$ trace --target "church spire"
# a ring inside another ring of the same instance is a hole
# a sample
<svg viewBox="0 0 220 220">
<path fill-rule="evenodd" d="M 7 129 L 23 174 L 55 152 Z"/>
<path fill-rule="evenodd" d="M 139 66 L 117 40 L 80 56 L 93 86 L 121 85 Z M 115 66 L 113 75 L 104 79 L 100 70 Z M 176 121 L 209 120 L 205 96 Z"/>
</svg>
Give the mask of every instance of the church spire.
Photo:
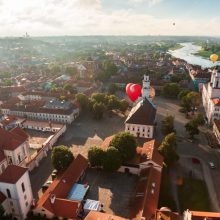
<svg viewBox="0 0 220 220">
<path fill-rule="evenodd" d="M 142 82 L 143 82 L 142 91 L 142 98 L 145 99 L 147 98 L 148 100 L 150 97 L 150 83 L 149 76 L 145 75 L 144 74 L 144 78 Z"/>
</svg>

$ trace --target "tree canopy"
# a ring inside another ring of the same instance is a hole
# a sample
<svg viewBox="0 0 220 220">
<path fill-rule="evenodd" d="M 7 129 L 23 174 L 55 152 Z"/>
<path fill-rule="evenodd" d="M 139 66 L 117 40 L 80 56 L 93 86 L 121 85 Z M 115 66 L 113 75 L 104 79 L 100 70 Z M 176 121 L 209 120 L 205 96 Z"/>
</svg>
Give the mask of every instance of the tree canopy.
<svg viewBox="0 0 220 220">
<path fill-rule="evenodd" d="M 89 100 L 87 96 L 86 95 L 82 93 L 78 93 L 76 96 L 77 101 L 79 102 L 82 109 L 84 110 L 88 107 L 89 103 Z"/>
<path fill-rule="evenodd" d="M 136 152 L 136 150 L 137 144 L 135 139 L 134 136 L 127 132 L 121 132 L 117 134 L 116 134 L 110 143 L 110 146 L 116 148 L 120 153 L 122 160 L 122 161 L 126 161 L 132 159 L 134 156 Z"/>
<path fill-rule="evenodd" d="M 158 150 L 164 158 L 164 162 L 167 166 L 168 167 L 172 166 L 179 158 L 179 157 L 176 151 L 177 143 L 176 139 L 176 135 L 173 131 L 173 133 L 171 133 L 166 136 L 165 137 L 158 149 Z"/>
<path fill-rule="evenodd" d="M 193 120 L 192 120 L 187 123 L 185 125 L 186 132 L 188 133 L 191 139 L 193 139 L 195 135 L 199 134 L 198 124 L 197 121 Z"/>
<path fill-rule="evenodd" d="M 74 158 L 72 153 L 68 147 L 61 145 L 62 146 L 57 146 L 53 148 L 52 153 L 52 157 L 51 155 L 52 161 L 52 163 L 54 167 L 57 171 L 62 171 L 66 169 L 70 164 L 73 160 Z"/>
<path fill-rule="evenodd" d="M 117 149 L 113 147 L 109 147 L 105 153 L 104 159 L 103 162 L 103 169 L 107 171 L 114 171 L 120 168 L 121 164 L 121 157 L 120 153 Z"/>
<path fill-rule="evenodd" d="M 104 155 L 105 157 L 105 152 L 100 148 L 93 146 L 95 147 L 91 147 L 88 152 L 88 158 L 91 166 L 94 167 L 99 167 L 103 165 Z"/>
<path fill-rule="evenodd" d="M 104 113 L 106 109 L 104 104 L 103 103 L 95 102 L 92 108 L 92 111 L 95 118 L 96 119 L 100 120 L 103 116 Z"/>
<path fill-rule="evenodd" d="M 170 115 L 167 115 L 161 122 L 161 131 L 163 135 L 166 135 L 170 133 L 175 132 L 174 125 L 174 116 Z"/>
<path fill-rule="evenodd" d="M 165 84 L 163 87 L 163 94 L 165 97 L 172 98 L 176 98 L 180 90 L 180 88 L 178 84 L 176 83 L 168 83 L 169 84 Z"/>
</svg>

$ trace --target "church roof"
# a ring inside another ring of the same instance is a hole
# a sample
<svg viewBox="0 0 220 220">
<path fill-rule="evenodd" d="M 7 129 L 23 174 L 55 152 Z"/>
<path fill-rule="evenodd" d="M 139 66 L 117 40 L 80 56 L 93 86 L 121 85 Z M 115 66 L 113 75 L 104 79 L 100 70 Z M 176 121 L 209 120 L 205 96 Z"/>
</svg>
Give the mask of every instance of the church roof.
<svg viewBox="0 0 220 220">
<path fill-rule="evenodd" d="M 125 123 L 133 124 L 148 125 L 154 125 L 156 113 L 156 108 L 152 102 L 148 99 L 143 99 L 145 100 L 140 101 L 137 105 L 133 107 L 126 120 Z"/>
</svg>

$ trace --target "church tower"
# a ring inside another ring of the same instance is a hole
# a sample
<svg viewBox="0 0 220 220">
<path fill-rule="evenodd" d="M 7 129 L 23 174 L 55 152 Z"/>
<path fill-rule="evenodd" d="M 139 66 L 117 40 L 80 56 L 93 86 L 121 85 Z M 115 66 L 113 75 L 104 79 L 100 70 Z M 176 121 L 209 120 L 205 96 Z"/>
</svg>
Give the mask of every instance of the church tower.
<svg viewBox="0 0 220 220">
<path fill-rule="evenodd" d="M 150 83 L 149 76 L 145 75 L 144 74 L 144 78 L 142 82 L 143 82 L 142 91 L 142 98 L 144 99 L 148 98 L 146 99 L 150 99 Z"/>
</svg>

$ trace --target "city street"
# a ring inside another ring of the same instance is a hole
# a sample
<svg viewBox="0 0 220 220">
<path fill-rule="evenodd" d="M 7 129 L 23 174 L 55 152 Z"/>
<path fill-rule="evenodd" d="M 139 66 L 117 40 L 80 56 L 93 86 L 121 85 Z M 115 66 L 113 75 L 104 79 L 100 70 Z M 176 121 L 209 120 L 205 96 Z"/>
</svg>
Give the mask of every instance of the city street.
<svg viewBox="0 0 220 220">
<path fill-rule="evenodd" d="M 162 137 L 159 130 L 160 128 L 160 122 L 166 114 L 170 114 L 175 116 L 175 127 L 177 134 L 178 140 L 178 146 L 177 150 L 180 157 L 187 158 L 198 158 L 202 164 L 204 179 L 207 185 L 207 187 L 210 197 L 212 206 L 214 211 L 220 211 L 219 200 L 220 202 L 220 192 L 218 189 L 218 184 L 220 180 L 220 154 L 219 150 L 215 150 L 208 146 L 207 141 L 203 133 L 197 134 L 195 143 L 191 143 L 188 139 L 184 126 L 188 119 L 186 119 L 184 114 L 179 112 L 179 108 L 178 101 L 174 100 L 166 99 L 162 97 L 157 97 L 154 101 L 157 107 L 157 136 L 161 141 Z M 211 161 L 215 164 L 216 168 L 214 169 L 210 169 L 208 162 Z M 186 166 L 189 164 L 185 164 Z"/>
</svg>

